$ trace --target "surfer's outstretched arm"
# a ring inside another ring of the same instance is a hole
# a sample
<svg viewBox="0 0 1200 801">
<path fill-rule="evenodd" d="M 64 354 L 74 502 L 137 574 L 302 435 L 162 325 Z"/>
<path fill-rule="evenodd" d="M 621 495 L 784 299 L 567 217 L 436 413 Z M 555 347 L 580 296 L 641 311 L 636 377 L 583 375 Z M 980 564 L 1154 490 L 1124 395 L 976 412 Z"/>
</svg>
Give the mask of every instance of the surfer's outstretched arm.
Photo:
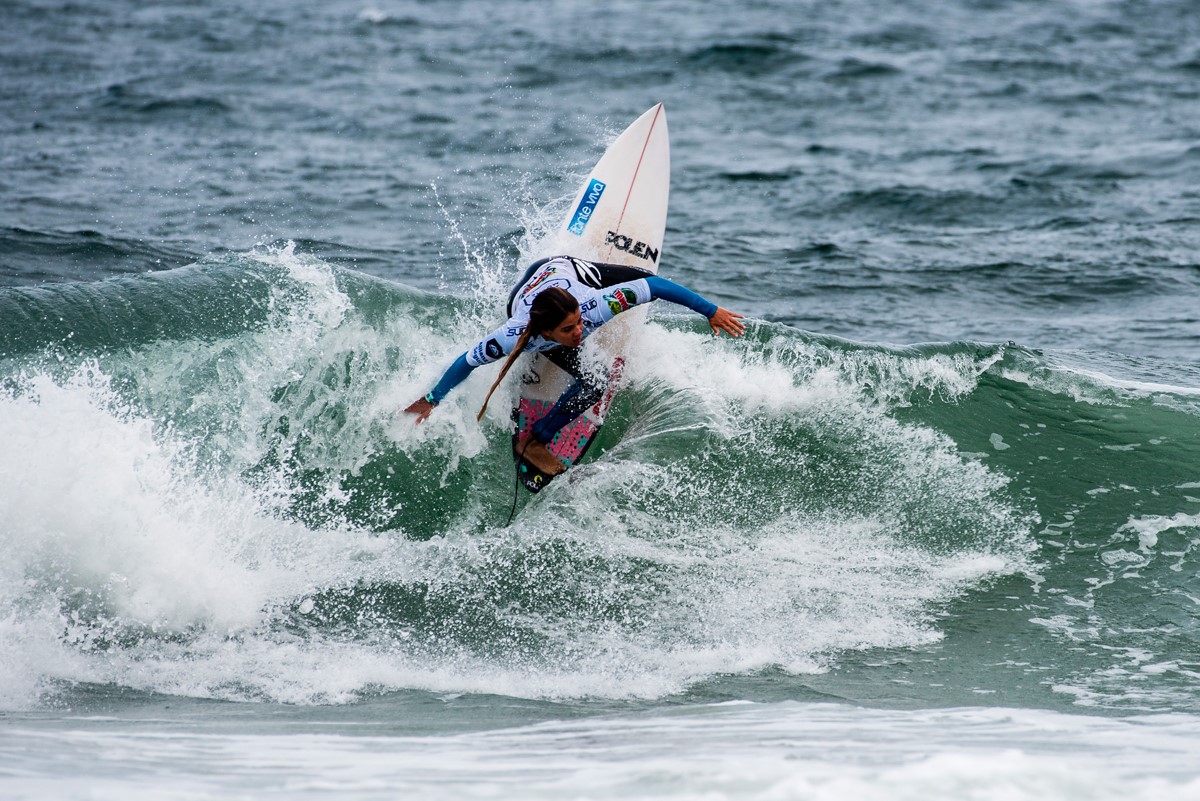
<svg viewBox="0 0 1200 801">
<path fill-rule="evenodd" d="M 453 388 L 464 381 L 474 368 L 467 360 L 467 352 L 457 358 L 445 372 L 433 390 L 407 407 L 405 412 L 417 415 L 416 423 L 420 423 L 429 416 L 436 407 Z"/>
<path fill-rule="evenodd" d="M 744 316 L 720 307 L 689 289 L 667 279 L 654 275 L 650 275 L 629 284 L 633 291 L 623 298 L 619 291 L 625 285 L 618 285 L 605 288 L 609 309 L 615 314 L 637 303 L 637 284 L 644 282 L 649 291 L 649 300 L 663 299 L 684 306 L 704 316 L 708 321 L 715 336 L 724 331 L 732 336 L 739 336 L 745 332 Z M 630 297 L 634 302 L 621 302 Z"/>
<path fill-rule="evenodd" d="M 453 389 L 464 381 L 476 367 L 493 362 L 510 352 L 525 325 L 522 321 L 510 319 L 507 323 L 489 334 L 456 358 L 443 374 L 433 389 L 422 398 L 409 405 L 404 411 L 417 415 L 416 423 L 420 423 L 429 416 L 436 407 Z"/>
</svg>

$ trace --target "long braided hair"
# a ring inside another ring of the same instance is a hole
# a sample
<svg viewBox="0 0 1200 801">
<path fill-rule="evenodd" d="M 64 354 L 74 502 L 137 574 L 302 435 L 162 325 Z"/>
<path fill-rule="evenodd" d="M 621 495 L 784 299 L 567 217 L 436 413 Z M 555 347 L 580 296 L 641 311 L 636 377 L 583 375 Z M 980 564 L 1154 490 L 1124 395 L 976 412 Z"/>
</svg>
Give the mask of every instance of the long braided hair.
<svg viewBox="0 0 1200 801">
<path fill-rule="evenodd" d="M 477 422 L 482 419 L 493 393 L 504 378 L 515 360 L 524 350 L 532 338 L 553 330 L 562 323 L 567 316 L 579 309 L 578 301 L 567 291 L 559 287 L 548 287 L 536 295 L 530 308 L 530 321 L 514 346 L 495 381 L 491 387 L 477 416 Z"/>
</svg>

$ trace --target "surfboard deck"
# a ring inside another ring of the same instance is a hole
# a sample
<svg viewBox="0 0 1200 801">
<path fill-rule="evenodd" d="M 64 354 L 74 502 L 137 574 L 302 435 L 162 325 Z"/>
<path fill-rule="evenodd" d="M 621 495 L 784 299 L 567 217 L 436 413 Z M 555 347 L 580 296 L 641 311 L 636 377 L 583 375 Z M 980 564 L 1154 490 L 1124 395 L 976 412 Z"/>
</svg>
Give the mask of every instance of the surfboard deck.
<svg viewBox="0 0 1200 801">
<path fill-rule="evenodd" d="M 546 255 L 570 255 L 584 260 L 635 266 L 657 274 L 664 239 L 669 196 L 670 157 L 668 131 L 664 106 L 660 103 L 643 113 L 612 143 L 582 183 Z M 609 322 L 588 340 L 600 348 L 602 361 L 609 364 L 609 386 L 599 403 L 564 427 L 546 448 L 568 468 L 579 462 L 595 439 L 610 406 L 624 366 L 623 350 L 632 327 L 644 319 L 645 309 L 632 309 Z M 533 358 L 523 375 L 520 396 L 513 410 L 513 453 L 521 483 L 533 494 L 541 490 L 556 476 L 548 476 L 520 456 L 519 442 L 549 410 L 575 379 L 540 353 Z"/>
</svg>

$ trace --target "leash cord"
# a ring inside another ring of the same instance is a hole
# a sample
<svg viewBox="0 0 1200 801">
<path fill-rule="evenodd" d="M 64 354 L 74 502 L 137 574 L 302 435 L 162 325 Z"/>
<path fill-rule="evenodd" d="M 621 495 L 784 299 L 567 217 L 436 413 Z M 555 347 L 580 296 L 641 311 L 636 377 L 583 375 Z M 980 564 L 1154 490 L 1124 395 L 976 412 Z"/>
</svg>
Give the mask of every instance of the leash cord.
<svg viewBox="0 0 1200 801">
<path fill-rule="evenodd" d="M 532 435 L 526 439 L 517 456 L 515 463 L 514 488 L 512 506 L 505 527 L 510 525 L 514 517 L 520 489 L 520 475 L 521 463 L 523 459 L 525 450 L 533 438 Z"/>
</svg>

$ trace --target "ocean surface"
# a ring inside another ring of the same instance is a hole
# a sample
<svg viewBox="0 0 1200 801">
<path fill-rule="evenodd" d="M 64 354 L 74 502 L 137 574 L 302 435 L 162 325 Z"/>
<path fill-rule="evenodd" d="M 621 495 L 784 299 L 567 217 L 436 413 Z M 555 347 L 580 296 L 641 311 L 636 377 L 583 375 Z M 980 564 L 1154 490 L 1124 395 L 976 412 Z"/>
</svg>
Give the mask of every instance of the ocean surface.
<svg viewBox="0 0 1200 801">
<path fill-rule="evenodd" d="M 7 0 L 0 35 L 0 790 L 5 799 L 968 799 L 1200 799 L 1200 16 L 1192 0 L 916 0 L 579 2 Z M 418 429 L 401 412 L 471 340 L 499 319 L 509 284 L 544 250 L 578 183 L 617 132 L 661 100 L 672 130 L 672 204 L 660 272 L 750 319 L 746 337 L 714 339 L 697 315 L 658 307 L 639 333 L 613 414 L 584 464 L 537 496 L 513 493 L 505 384 L 481 424 L 473 419 L 493 374 L 480 370 Z"/>
</svg>

